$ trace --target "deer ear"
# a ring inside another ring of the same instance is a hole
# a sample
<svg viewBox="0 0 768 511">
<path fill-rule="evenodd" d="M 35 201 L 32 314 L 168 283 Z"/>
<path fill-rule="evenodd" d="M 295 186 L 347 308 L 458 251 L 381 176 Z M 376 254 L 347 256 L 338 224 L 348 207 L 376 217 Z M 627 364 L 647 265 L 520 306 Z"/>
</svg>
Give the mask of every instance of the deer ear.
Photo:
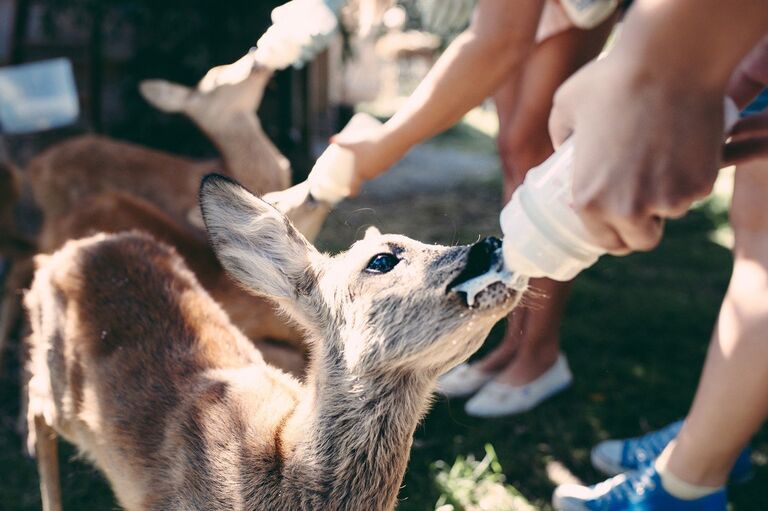
<svg viewBox="0 0 768 511">
<path fill-rule="evenodd" d="M 370 226 L 366 229 L 363 240 L 367 239 L 381 236 L 382 234 L 378 228 L 374 226 Z"/>
<path fill-rule="evenodd" d="M 191 88 L 164 80 L 158 79 L 144 80 L 140 82 L 139 89 L 142 96 L 153 106 L 162 111 L 170 113 L 175 113 L 183 111 L 189 99 L 193 92 Z"/>
<path fill-rule="evenodd" d="M 204 222 L 215 253 L 229 274 L 254 293 L 271 298 L 290 309 L 302 296 L 311 294 L 315 290 L 316 276 L 312 263 L 321 256 L 292 225 L 289 220 L 271 205 L 255 196 L 237 183 L 219 175 L 213 174 L 205 177 L 201 185 L 200 200 Z"/>
</svg>

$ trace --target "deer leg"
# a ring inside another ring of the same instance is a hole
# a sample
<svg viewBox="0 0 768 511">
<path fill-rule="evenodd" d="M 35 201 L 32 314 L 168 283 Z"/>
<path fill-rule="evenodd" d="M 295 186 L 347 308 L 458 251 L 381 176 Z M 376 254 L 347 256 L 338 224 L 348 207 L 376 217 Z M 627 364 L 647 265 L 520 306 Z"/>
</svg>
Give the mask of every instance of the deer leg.
<svg viewBox="0 0 768 511">
<path fill-rule="evenodd" d="M 36 443 L 36 453 L 43 511 L 62 511 L 61 496 L 58 462 L 56 433 L 48 425 L 43 417 L 39 415 L 35 417 Z"/>
</svg>

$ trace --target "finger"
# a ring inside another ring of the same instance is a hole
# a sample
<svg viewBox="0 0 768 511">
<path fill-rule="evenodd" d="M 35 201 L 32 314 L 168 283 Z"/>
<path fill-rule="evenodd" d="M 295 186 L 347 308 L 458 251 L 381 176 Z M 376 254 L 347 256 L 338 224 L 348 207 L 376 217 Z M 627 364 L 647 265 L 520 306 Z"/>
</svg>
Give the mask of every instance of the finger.
<svg viewBox="0 0 768 511">
<path fill-rule="evenodd" d="M 764 136 L 741 141 L 730 142 L 725 145 L 723 155 L 723 163 L 727 165 L 733 165 L 747 162 L 759 159 L 768 158 L 768 136 Z"/>
<path fill-rule="evenodd" d="M 748 116 L 736 123 L 730 133 L 730 139 L 734 141 L 748 138 L 768 136 L 768 113 L 762 113 Z"/>
<path fill-rule="evenodd" d="M 655 216 L 662 218 L 666 218 L 675 219 L 683 217 L 687 213 L 691 206 L 692 202 L 680 202 L 679 204 L 662 207 L 657 207 L 653 209 Z"/>
<path fill-rule="evenodd" d="M 593 211 L 583 210 L 579 212 L 581 219 L 593 242 L 613 254 L 624 254 L 628 252 L 628 248 L 615 228 L 602 216 Z"/>
<path fill-rule="evenodd" d="M 621 218 L 616 220 L 615 227 L 619 235 L 628 249 L 631 251 L 649 251 L 656 247 L 660 241 L 663 233 L 664 221 L 660 216 L 655 215 L 652 215 L 640 218 Z"/>
<path fill-rule="evenodd" d="M 670 218 L 675 219 L 684 216 L 690 209 L 694 202 L 703 199 L 711 194 L 714 186 L 714 181 L 708 186 L 700 186 L 694 189 L 690 189 L 689 193 L 684 197 L 679 197 L 675 200 L 670 200 L 655 202 L 652 206 L 648 208 L 647 213 L 662 218 Z"/>
</svg>

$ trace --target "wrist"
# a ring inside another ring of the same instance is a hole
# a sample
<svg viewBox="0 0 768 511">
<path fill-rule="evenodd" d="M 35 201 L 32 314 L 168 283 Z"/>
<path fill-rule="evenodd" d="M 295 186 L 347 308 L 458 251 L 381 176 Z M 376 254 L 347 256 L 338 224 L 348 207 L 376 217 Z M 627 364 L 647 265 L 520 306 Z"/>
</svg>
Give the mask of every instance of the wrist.
<svg viewBox="0 0 768 511">
<path fill-rule="evenodd" d="M 605 59 L 617 75 L 622 76 L 627 84 L 638 89 L 661 89 L 672 92 L 678 91 L 682 94 L 705 95 L 721 98 L 725 95 L 730 75 L 733 70 L 724 70 L 708 64 L 697 64 L 696 59 L 692 57 L 687 63 L 684 57 L 671 56 L 660 58 L 650 49 L 639 50 L 628 43 L 625 47 L 616 47 Z"/>
<path fill-rule="evenodd" d="M 393 125 L 388 120 L 383 126 L 374 142 L 375 152 L 375 157 L 379 160 L 374 168 L 370 168 L 368 172 L 364 172 L 363 177 L 367 179 L 371 179 L 376 177 L 402 158 L 416 142 L 412 141 L 405 130 Z"/>
</svg>

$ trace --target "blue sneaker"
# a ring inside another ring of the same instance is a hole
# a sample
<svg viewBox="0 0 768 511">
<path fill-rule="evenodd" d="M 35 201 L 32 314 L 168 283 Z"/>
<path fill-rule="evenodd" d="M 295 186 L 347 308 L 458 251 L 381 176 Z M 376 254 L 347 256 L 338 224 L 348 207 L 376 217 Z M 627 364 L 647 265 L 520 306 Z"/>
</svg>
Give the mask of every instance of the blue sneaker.
<svg viewBox="0 0 768 511">
<path fill-rule="evenodd" d="M 724 488 L 714 493 L 695 500 L 684 500 L 676 498 L 667 492 L 662 485 L 660 477 L 653 467 L 649 466 L 643 471 L 637 471 L 619 475 L 593 486 L 584 486 L 572 484 L 561 485 L 556 488 L 552 500 L 554 508 L 559 511 L 726 511 L 727 500 Z"/>
<path fill-rule="evenodd" d="M 607 440 L 596 445 L 591 452 L 591 462 L 594 467 L 604 473 L 611 476 L 634 470 L 639 470 L 651 464 L 671 441 L 676 437 L 684 421 L 680 420 L 665 427 L 642 436 L 619 440 Z M 731 472 L 730 482 L 744 482 L 750 479 L 752 475 L 752 465 L 750 459 L 750 450 L 748 446 L 740 454 Z"/>
</svg>

